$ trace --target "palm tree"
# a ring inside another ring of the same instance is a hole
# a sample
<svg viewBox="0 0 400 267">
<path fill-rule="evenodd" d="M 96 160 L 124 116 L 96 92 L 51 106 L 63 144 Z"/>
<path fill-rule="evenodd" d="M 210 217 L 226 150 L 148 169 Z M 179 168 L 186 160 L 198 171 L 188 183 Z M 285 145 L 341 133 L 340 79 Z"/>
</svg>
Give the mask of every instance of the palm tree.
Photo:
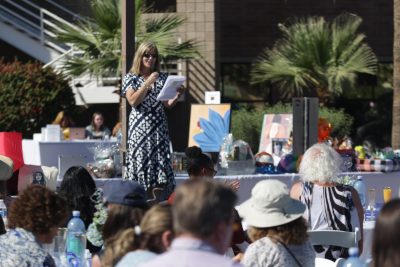
<svg viewBox="0 0 400 267">
<path fill-rule="evenodd" d="M 295 19 L 286 25 L 279 24 L 283 37 L 276 42 L 272 49 L 266 48 L 257 59 L 252 70 L 252 83 L 270 82 L 279 89 L 283 97 L 298 96 L 309 94 L 318 96 L 322 102 L 326 102 L 332 95 L 338 95 L 348 88 L 353 87 L 358 73 L 376 74 L 377 59 L 371 48 L 365 42 L 365 34 L 356 33 L 363 19 L 353 14 L 344 13 L 338 16 L 330 24 L 322 17 L 310 17 L 306 19 Z"/>
<path fill-rule="evenodd" d="M 121 6 L 119 0 L 92 0 L 91 3 L 93 18 L 86 18 L 77 22 L 77 27 L 72 27 L 63 25 L 56 38 L 58 41 L 72 45 L 77 52 L 79 56 L 73 56 L 66 60 L 63 67 L 67 74 L 77 76 L 87 71 L 92 75 L 97 77 L 104 76 L 118 77 L 121 73 L 121 45 L 122 41 L 121 34 Z M 132 36 L 135 40 L 136 44 L 150 40 L 156 43 L 163 63 L 173 60 L 194 58 L 199 56 L 196 48 L 196 44 L 193 40 L 189 40 L 179 43 L 175 33 L 176 29 L 184 22 L 184 19 L 174 14 L 161 16 L 143 21 L 142 14 L 150 10 L 144 7 L 142 0 L 135 0 L 135 29 L 136 37 Z"/>
<path fill-rule="evenodd" d="M 400 149 L 400 0 L 394 0 L 394 34 L 393 57 L 393 108 L 392 131 L 392 147 L 395 149 Z"/>
</svg>

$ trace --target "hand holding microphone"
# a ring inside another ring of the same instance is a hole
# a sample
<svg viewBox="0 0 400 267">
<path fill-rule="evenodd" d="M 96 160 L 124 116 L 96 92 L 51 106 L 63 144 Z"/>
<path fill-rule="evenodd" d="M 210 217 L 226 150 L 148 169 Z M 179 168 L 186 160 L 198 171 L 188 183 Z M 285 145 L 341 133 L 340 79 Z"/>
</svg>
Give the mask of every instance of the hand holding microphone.
<svg viewBox="0 0 400 267">
<path fill-rule="evenodd" d="M 150 84 L 150 85 L 155 83 L 159 76 L 159 73 L 158 72 L 154 72 L 152 73 L 151 73 L 149 77 L 147 79 L 146 83 Z"/>
</svg>

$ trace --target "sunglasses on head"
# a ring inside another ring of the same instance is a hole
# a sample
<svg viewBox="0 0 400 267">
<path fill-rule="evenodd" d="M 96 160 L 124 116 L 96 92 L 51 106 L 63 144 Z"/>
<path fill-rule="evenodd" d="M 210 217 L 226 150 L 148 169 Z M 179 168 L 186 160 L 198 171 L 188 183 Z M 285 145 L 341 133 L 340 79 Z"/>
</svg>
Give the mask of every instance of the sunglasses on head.
<svg viewBox="0 0 400 267">
<path fill-rule="evenodd" d="M 143 55 L 143 57 L 148 58 L 152 57 L 153 58 L 157 58 L 157 55 L 155 54 L 147 54 L 147 53 Z"/>
</svg>

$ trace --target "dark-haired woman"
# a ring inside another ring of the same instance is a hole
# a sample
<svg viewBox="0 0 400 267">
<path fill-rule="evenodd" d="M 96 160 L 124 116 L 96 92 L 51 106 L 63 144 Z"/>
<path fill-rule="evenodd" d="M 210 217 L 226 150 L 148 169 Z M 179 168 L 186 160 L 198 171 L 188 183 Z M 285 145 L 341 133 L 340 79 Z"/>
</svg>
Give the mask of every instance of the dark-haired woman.
<svg viewBox="0 0 400 267">
<path fill-rule="evenodd" d="M 96 185 L 92 177 L 88 171 L 84 167 L 80 166 L 71 166 L 66 172 L 61 183 L 59 194 L 64 197 L 67 201 L 68 206 L 70 210 L 76 210 L 80 211 L 80 218 L 84 221 L 86 229 L 87 229 L 91 222 L 92 224 L 93 217 L 95 210 L 95 204 L 91 198 L 96 190 Z M 88 241 L 87 245 L 88 249 L 92 252 L 97 252 L 100 248 L 94 246 Z"/>
<path fill-rule="evenodd" d="M 66 208 L 66 202 L 62 197 L 40 185 L 32 185 L 25 190 L 18 198 L 11 203 L 8 220 L 8 226 L 10 230 L 5 234 L 0 236 L 0 266 L 4 267 L 35 266 L 42 266 L 51 267 L 56 266 L 52 258 L 42 246 L 42 244 L 51 243 L 58 230 L 65 222 L 67 218 L 68 212 Z"/>
<path fill-rule="evenodd" d="M 373 257 L 372 267 L 389 267 L 400 266 L 400 233 L 398 229 L 400 222 L 400 199 L 394 199 L 384 205 L 380 211 L 375 225 L 373 237 L 372 252 L 372 259 Z"/>
<path fill-rule="evenodd" d="M 214 168 L 214 164 L 212 160 L 208 155 L 204 154 L 201 148 L 196 146 L 186 148 L 185 153 L 187 160 L 187 172 L 190 179 L 205 178 L 213 178 L 217 172 Z M 234 181 L 229 183 L 226 180 L 225 183 L 228 183 L 230 187 L 236 192 L 240 186 L 240 181 Z M 172 193 L 168 199 L 168 203 L 172 204 L 174 199 L 175 193 Z"/>
</svg>

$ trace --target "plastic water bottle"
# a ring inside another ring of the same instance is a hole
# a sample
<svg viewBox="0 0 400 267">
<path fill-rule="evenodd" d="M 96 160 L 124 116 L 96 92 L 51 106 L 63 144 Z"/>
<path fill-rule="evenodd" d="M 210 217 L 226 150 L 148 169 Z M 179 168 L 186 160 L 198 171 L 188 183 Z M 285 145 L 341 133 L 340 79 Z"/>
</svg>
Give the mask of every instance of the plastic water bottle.
<svg viewBox="0 0 400 267">
<path fill-rule="evenodd" d="M 0 199 L 0 215 L 2 218 L 5 226 L 7 229 L 7 208 L 5 204 L 3 199 Z"/>
<path fill-rule="evenodd" d="M 358 248 L 354 247 L 353 247 L 349 249 L 349 258 L 344 262 L 342 266 L 345 267 L 364 267 L 365 265 L 358 257 Z"/>
<path fill-rule="evenodd" d="M 366 205 L 366 195 L 367 193 L 366 186 L 362 178 L 362 176 L 357 176 L 357 179 L 353 186 L 356 191 L 358 192 L 361 202 L 362 205 L 365 209 Z"/>
<path fill-rule="evenodd" d="M 73 211 L 73 218 L 69 222 L 67 228 L 67 244 L 66 248 L 67 256 L 68 267 L 85 267 L 86 265 L 85 253 L 86 247 L 86 243 L 85 226 L 83 221 L 81 220 L 79 211 Z"/>
</svg>

